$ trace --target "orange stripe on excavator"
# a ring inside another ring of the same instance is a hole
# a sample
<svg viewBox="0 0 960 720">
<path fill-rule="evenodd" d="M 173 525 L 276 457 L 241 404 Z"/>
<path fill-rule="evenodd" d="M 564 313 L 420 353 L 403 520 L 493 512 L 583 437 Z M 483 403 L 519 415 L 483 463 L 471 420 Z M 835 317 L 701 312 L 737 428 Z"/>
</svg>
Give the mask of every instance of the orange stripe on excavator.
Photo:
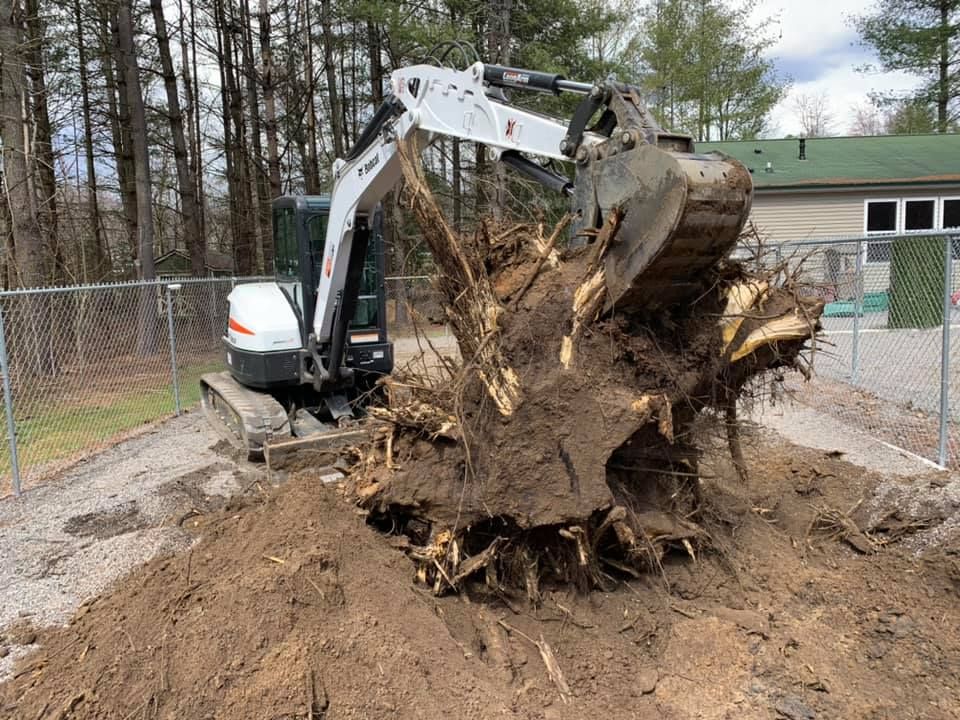
<svg viewBox="0 0 960 720">
<path fill-rule="evenodd" d="M 238 333 L 252 336 L 256 334 L 230 317 L 228 321 L 228 325 L 230 329 Z"/>
</svg>

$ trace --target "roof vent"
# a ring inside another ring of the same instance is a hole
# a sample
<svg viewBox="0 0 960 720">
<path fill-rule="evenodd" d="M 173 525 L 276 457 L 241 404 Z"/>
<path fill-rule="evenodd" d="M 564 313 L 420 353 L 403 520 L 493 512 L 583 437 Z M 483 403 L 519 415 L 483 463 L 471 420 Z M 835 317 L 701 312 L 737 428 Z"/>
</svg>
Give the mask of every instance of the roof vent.
<svg viewBox="0 0 960 720">
<path fill-rule="evenodd" d="M 765 170 L 765 172 L 771 174 L 774 172 L 773 163 L 771 162 L 767 162 Z"/>
<path fill-rule="evenodd" d="M 806 138 L 799 138 L 799 160 L 803 161 L 807 160 L 806 149 Z"/>
<path fill-rule="evenodd" d="M 762 149 L 758 147 L 753 150 L 754 154 L 758 154 L 757 155 L 762 154 Z"/>
</svg>

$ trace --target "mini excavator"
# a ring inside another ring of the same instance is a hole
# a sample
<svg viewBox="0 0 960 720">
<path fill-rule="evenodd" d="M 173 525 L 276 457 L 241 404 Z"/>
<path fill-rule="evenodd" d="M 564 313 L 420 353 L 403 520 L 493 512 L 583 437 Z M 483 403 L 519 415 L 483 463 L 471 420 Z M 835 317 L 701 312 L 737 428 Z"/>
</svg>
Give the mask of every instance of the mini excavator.
<svg viewBox="0 0 960 720">
<path fill-rule="evenodd" d="M 441 137 L 485 145 L 493 158 L 552 191 L 567 196 L 575 216 L 574 234 L 589 235 L 614 207 L 624 212 L 618 239 L 606 254 L 607 308 L 652 310 L 689 301 L 700 291 L 702 274 L 734 247 L 750 209 L 753 188 L 749 172 L 735 160 L 719 153 L 697 154 L 691 137 L 663 130 L 645 106 L 639 87 L 610 80 L 593 83 L 571 81 L 558 74 L 474 62 L 462 69 L 423 64 L 393 70 L 388 94 L 345 157 L 333 163 L 333 189 L 329 196 L 285 197 L 273 201 L 276 281 L 236 286 L 229 295 L 229 318 L 225 342 L 227 370 L 202 377 L 202 404 L 209 418 L 233 444 L 255 459 L 272 443 L 345 430 L 362 410 L 362 398 L 378 377 L 392 372 L 393 354 L 385 323 L 384 258 L 379 202 L 401 178 L 400 142 L 415 140 L 411 147 L 425 148 Z M 581 96 L 572 117 L 566 122 L 513 105 L 507 95 L 523 91 Z"/>
</svg>

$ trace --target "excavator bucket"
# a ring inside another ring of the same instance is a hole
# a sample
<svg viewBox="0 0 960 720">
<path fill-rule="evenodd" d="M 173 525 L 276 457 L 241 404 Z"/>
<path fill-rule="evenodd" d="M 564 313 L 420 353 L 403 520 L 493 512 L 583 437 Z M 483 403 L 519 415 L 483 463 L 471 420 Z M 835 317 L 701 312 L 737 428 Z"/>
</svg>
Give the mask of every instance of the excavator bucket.
<svg viewBox="0 0 960 720">
<path fill-rule="evenodd" d="M 718 153 L 702 154 L 675 151 L 650 144 L 643 145 L 591 161 L 578 169 L 574 200 L 583 212 L 582 227 L 598 226 L 612 209 L 619 208 L 623 215 L 621 228 L 607 255 L 605 273 L 607 288 L 606 311 L 616 308 L 648 311 L 692 299 L 702 291 L 703 273 L 731 251 L 738 239 L 751 208 L 752 180 L 746 168 L 734 159 Z"/>
</svg>

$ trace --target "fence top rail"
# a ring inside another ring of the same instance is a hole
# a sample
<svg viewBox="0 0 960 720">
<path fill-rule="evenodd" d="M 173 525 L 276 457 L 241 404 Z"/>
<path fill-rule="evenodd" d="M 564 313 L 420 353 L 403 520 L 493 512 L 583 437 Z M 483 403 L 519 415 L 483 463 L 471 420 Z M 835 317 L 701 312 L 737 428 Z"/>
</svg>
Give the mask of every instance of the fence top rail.
<svg viewBox="0 0 960 720">
<path fill-rule="evenodd" d="M 31 288 L 24 288 L 5 290 L 0 290 L 0 299 L 20 296 L 65 293 L 96 290 L 135 288 L 155 286 L 160 287 L 184 285 L 199 285 L 231 282 L 236 283 L 245 283 L 275 280 L 273 276 L 230 276 L 226 277 L 182 278 L 170 278 L 145 281 L 120 281 L 114 282 Z"/>
<path fill-rule="evenodd" d="M 839 236 L 798 240 L 770 241 L 767 245 L 771 247 L 780 246 L 812 246 L 838 244 L 847 244 L 869 242 L 880 242 L 906 239 L 935 238 L 939 237 L 950 238 L 960 238 L 960 227 L 955 229 L 881 233 L 865 235 Z"/>
</svg>

